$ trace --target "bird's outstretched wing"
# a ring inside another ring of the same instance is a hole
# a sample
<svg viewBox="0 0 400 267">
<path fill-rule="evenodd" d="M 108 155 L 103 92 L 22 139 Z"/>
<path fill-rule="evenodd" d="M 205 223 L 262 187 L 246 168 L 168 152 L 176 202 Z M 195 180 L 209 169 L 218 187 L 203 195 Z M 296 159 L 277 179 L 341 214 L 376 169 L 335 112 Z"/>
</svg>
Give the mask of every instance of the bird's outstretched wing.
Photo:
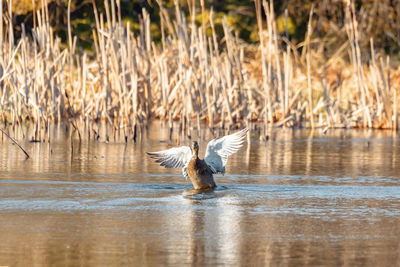
<svg viewBox="0 0 400 267">
<path fill-rule="evenodd" d="M 147 152 L 148 155 L 152 158 L 156 159 L 156 162 L 163 166 L 167 168 L 182 168 L 183 174 L 187 179 L 188 177 L 186 170 L 188 164 L 192 156 L 192 152 L 189 146 L 182 146 L 180 147 L 176 147 L 166 150 L 155 152 Z"/>
<path fill-rule="evenodd" d="M 224 136 L 220 138 L 214 139 L 208 143 L 206 153 L 204 159 L 214 174 L 220 172 L 224 174 L 225 172 L 225 166 L 227 162 L 229 156 L 238 151 L 242 146 L 245 140 L 248 129 L 247 128 L 230 135 Z"/>
</svg>

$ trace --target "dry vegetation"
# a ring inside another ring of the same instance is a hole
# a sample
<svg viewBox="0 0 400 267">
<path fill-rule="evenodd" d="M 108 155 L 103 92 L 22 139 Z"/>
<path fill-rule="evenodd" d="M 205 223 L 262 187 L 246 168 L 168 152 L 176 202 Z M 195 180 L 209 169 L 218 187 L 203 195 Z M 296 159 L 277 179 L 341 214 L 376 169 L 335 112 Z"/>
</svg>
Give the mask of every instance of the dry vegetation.
<svg viewBox="0 0 400 267">
<path fill-rule="evenodd" d="M 310 14 L 308 32 L 301 49 L 290 44 L 283 46 L 277 31 L 272 2 L 256 1 L 260 43 L 254 46 L 242 43 L 231 31 L 226 20 L 222 23 L 224 30 L 223 42 L 219 42 L 214 29 L 213 12 L 205 12 L 203 0 L 197 8 L 194 3 L 189 9 L 191 19 L 187 20 L 176 3 L 174 19 L 163 7 L 160 0 L 162 40 L 160 45 L 154 43 L 150 34 L 150 17 L 144 10 L 139 35 L 133 35 L 129 26 L 122 23 L 118 2 L 110 4 L 105 0 L 107 13 L 99 15 L 94 5 L 96 23 L 93 35 L 95 42 L 95 59 L 76 53 L 76 39 L 69 28 L 68 49 L 61 49 L 60 39 L 54 36 L 48 22 L 47 9 L 37 11 L 37 27 L 30 38 L 25 33 L 18 41 L 13 38 L 11 19 L 11 3 L 8 10 L 0 10 L 0 49 L 0 119 L 5 125 L 32 122 L 35 127 L 35 139 L 42 140 L 51 122 L 69 121 L 76 130 L 83 124 L 91 126 L 104 120 L 115 129 L 123 129 L 126 135 L 136 136 L 137 127 L 146 124 L 150 118 L 180 121 L 182 132 L 199 125 L 201 121 L 206 121 L 209 127 L 255 121 L 264 122 L 267 126 L 308 127 L 343 127 L 398 128 L 398 91 L 399 69 L 391 69 L 389 57 L 375 54 L 374 41 L 370 40 L 371 49 L 368 55 L 362 54 L 359 45 L 359 32 L 353 4 L 347 1 L 345 24 L 348 39 L 331 58 L 322 58 L 319 44 L 312 37 L 312 8 Z M 197 27 L 195 19 L 197 10 L 201 10 L 203 24 Z M 344 59 L 348 54 L 351 60 L 350 64 Z M 364 63 L 366 57 L 370 59 L 368 64 Z M 206 35 L 211 30 L 212 36 Z"/>
</svg>

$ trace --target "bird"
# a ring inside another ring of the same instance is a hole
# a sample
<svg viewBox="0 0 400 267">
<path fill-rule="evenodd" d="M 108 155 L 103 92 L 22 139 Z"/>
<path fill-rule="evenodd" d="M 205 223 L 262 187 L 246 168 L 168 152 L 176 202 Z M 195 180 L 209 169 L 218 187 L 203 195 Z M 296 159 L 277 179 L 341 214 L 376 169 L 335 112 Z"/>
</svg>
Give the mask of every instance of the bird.
<svg viewBox="0 0 400 267">
<path fill-rule="evenodd" d="M 249 129 L 245 128 L 238 132 L 218 138 L 212 140 L 208 142 L 204 159 L 199 159 L 199 145 L 197 141 L 193 141 L 191 146 L 186 146 L 174 147 L 166 150 L 155 152 L 147 152 L 147 154 L 163 167 L 170 168 L 182 168 L 183 176 L 191 181 L 195 190 L 215 189 L 216 185 L 213 175 L 219 173 L 225 174 L 225 167 L 229 156 L 237 152 L 242 147 Z"/>
</svg>

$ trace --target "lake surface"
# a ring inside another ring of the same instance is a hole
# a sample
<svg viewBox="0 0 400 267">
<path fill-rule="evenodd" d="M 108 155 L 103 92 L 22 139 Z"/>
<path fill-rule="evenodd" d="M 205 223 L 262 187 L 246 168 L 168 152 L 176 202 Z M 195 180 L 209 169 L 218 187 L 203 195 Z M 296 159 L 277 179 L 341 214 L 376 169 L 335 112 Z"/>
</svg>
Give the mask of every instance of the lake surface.
<svg viewBox="0 0 400 267">
<path fill-rule="evenodd" d="M 306 265 L 394 266 L 400 266 L 400 135 L 390 131 L 352 130 L 329 130 L 325 135 L 319 130 L 272 129 L 268 133 L 269 141 L 260 141 L 258 131 L 252 131 L 250 142 L 229 159 L 225 176 L 219 175 L 215 177 L 218 186 L 215 191 L 187 197 L 192 185 L 182 177 L 180 169 L 163 169 L 146 156 L 144 152 L 166 149 L 178 142 L 175 132 L 172 141 L 168 140 L 168 129 L 158 122 L 154 122 L 138 139 L 136 143 L 120 141 L 81 141 L 62 127 L 51 130 L 51 143 L 32 143 L 19 139 L 32 158 L 25 160 L 24 154 L 4 136 L 0 141 L 0 266 L 59 265 L 63 266 L 180 265 L 233 265 L 256 266 L 277 265 L 302 266 Z M 204 155 L 207 142 L 212 136 L 208 130 L 201 130 L 200 155 Z M 181 139 L 180 144 L 186 144 L 190 141 Z"/>
</svg>

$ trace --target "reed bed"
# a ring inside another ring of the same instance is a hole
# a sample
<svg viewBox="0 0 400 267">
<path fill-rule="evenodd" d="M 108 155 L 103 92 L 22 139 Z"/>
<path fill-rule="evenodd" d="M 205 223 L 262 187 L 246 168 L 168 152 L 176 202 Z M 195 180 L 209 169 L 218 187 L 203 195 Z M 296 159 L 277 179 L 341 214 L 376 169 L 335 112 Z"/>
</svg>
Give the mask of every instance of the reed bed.
<svg viewBox="0 0 400 267">
<path fill-rule="evenodd" d="M 80 137 L 86 129 L 89 136 L 96 137 L 102 122 L 106 122 L 115 131 L 123 131 L 126 140 L 128 136 L 135 140 L 141 129 L 151 118 L 158 118 L 169 122 L 172 130 L 173 121 L 179 121 L 179 132 L 185 133 L 201 126 L 203 121 L 210 127 L 230 127 L 251 122 L 261 122 L 266 126 L 328 128 L 398 128 L 398 82 L 400 70 L 390 68 L 390 58 L 375 53 L 374 41 L 370 40 L 370 54 L 362 53 L 359 44 L 360 35 L 353 3 L 347 1 L 345 29 L 348 39 L 330 59 L 321 56 L 322 46 L 312 37 L 313 9 L 310 10 L 309 25 L 304 44 L 296 47 L 278 34 L 272 2 L 255 0 L 260 41 L 258 45 L 249 45 L 238 39 L 230 28 L 226 18 L 222 22 L 224 36 L 216 36 L 212 10 L 205 12 L 204 0 L 200 0 L 200 8 L 196 6 L 196 1 L 189 1 L 189 17 L 185 16 L 177 0 L 175 3 L 175 13 L 172 17 L 163 6 L 159 0 L 162 38 L 161 44 L 154 43 L 150 31 L 150 15 L 143 9 L 139 35 L 130 30 L 130 24 L 123 25 L 119 2 L 105 0 L 105 14 L 99 13 L 93 0 L 93 7 L 96 23 L 92 33 L 95 41 L 95 58 L 90 58 L 76 49 L 76 39 L 68 26 L 68 48 L 62 49 L 60 38 L 54 35 L 48 21 L 48 12 L 45 7 L 36 13 L 37 26 L 29 36 L 24 31 L 19 41 L 13 37 L 11 3 L 5 11 L 0 0 L 0 56 L 0 121 L 5 125 L 22 125 L 27 121 L 35 126 L 33 140 L 49 140 L 48 128 L 51 123 L 69 122 Z M 200 9 L 203 20 L 201 25 L 196 25 L 195 18 Z M 350 64 L 345 61 L 346 54 L 350 59 Z"/>
</svg>

